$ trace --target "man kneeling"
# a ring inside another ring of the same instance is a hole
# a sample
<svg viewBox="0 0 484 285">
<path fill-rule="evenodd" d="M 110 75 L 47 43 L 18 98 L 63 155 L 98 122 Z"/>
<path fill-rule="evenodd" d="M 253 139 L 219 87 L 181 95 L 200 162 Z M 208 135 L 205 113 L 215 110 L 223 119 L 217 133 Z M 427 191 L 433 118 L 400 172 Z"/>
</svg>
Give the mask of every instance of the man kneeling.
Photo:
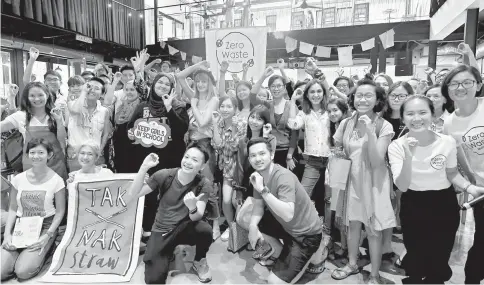
<svg viewBox="0 0 484 285">
<path fill-rule="evenodd" d="M 252 246 L 258 252 L 269 244 L 269 254 L 262 254 L 273 256 L 274 266 L 267 280 L 269 284 L 294 283 L 300 278 L 307 266 L 324 268 L 325 259 L 320 248 L 324 249 L 322 242 L 322 226 L 315 208 L 304 188 L 292 172 L 273 162 L 274 154 L 270 143 L 262 138 L 255 138 L 248 141 L 247 150 L 250 163 L 255 171 L 250 178 L 254 190 L 254 206 L 249 227 L 249 239 Z M 284 246 L 280 244 L 279 239 L 283 239 Z M 264 211 L 264 204 L 268 210 Z"/>
<path fill-rule="evenodd" d="M 128 200 L 146 195 L 153 191 L 158 191 L 159 204 L 152 230 L 152 234 L 148 242 L 144 259 L 145 267 L 145 283 L 150 284 L 165 284 L 167 278 L 170 262 L 173 256 L 175 247 L 181 244 L 196 245 L 195 261 L 193 267 L 200 281 L 204 283 L 212 281 L 211 273 L 206 260 L 206 255 L 212 242 L 212 228 L 208 223 L 202 220 L 209 196 L 212 191 L 212 184 L 204 177 L 199 174 L 210 156 L 199 144 L 193 143 L 188 146 L 181 163 L 181 167 L 173 169 L 163 169 L 153 174 L 143 186 L 144 179 L 149 169 L 157 165 L 159 161 L 157 155 L 152 153 L 146 157 L 125 198 Z"/>
</svg>

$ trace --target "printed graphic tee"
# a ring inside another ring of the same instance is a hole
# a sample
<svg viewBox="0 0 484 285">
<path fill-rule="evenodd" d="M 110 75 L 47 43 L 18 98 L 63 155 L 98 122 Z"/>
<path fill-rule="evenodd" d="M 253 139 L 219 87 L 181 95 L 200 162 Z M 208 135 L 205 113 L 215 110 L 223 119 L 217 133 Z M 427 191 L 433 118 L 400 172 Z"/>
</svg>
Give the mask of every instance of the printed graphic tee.
<svg viewBox="0 0 484 285">
<path fill-rule="evenodd" d="M 478 186 L 484 186 L 484 98 L 477 98 L 478 102 L 478 106 L 474 113 L 467 117 L 461 117 L 456 115 L 455 112 L 451 114 L 445 119 L 444 128 L 444 133 L 452 136 L 456 141 L 458 146 L 461 146 L 464 151 L 467 162 L 474 174 Z"/>
<path fill-rule="evenodd" d="M 435 133 L 437 138 L 432 144 L 423 147 L 417 146 L 415 153 L 412 159 L 412 166 L 411 181 L 409 189 L 417 191 L 440 190 L 445 189 L 451 186 L 451 182 L 447 179 L 446 168 L 453 168 L 457 167 L 457 161 L 456 142 L 451 136 Z M 394 181 L 400 175 L 405 157 L 404 145 L 407 134 L 405 136 L 395 140 L 389 145 L 388 154 Z"/>
<path fill-rule="evenodd" d="M 42 184 L 35 185 L 30 183 L 27 178 L 26 172 L 22 172 L 13 178 L 11 182 L 12 186 L 18 191 L 16 196 L 18 206 L 17 213 L 17 217 L 23 217 L 40 216 L 46 218 L 55 215 L 54 198 L 54 194 L 65 188 L 64 180 L 57 174 L 54 174 L 52 178 Z"/>
</svg>

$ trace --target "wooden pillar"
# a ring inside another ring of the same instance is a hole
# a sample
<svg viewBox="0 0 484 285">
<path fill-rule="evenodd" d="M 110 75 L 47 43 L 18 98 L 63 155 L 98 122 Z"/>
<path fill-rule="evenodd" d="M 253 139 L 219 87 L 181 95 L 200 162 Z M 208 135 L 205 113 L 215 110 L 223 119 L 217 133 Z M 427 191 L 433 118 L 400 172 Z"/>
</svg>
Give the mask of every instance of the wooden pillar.
<svg viewBox="0 0 484 285">
<path fill-rule="evenodd" d="M 379 49 L 378 55 L 379 61 L 378 68 L 378 72 L 381 73 L 385 73 L 386 71 L 386 52 L 379 37 L 376 37 L 378 45 L 378 51 Z"/>
<path fill-rule="evenodd" d="M 465 27 L 464 39 L 465 43 L 469 45 L 470 48 L 475 55 L 476 51 L 477 41 L 478 23 L 479 13 L 479 9 L 471 9 L 467 10 L 467 15 Z"/>
<path fill-rule="evenodd" d="M 435 70 L 436 70 L 437 54 L 438 41 L 430 41 L 429 43 L 428 62 L 428 67 L 430 67 Z"/>
<path fill-rule="evenodd" d="M 378 57 L 378 43 L 375 43 L 375 46 L 371 49 L 370 54 L 370 60 L 371 68 L 370 72 L 371 74 L 375 74 L 377 73 Z"/>
<path fill-rule="evenodd" d="M 154 25 L 155 41 L 155 45 L 157 45 L 159 41 L 158 38 L 158 0 L 154 0 L 155 8 L 153 12 L 155 14 L 154 21 Z"/>
</svg>

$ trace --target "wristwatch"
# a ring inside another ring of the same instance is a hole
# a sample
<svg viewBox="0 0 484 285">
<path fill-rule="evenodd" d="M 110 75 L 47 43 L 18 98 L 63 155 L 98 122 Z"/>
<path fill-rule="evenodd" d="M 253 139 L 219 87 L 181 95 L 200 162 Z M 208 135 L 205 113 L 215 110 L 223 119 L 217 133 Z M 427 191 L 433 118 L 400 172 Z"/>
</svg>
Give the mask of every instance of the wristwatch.
<svg viewBox="0 0 484 285">
<path fill-rule="evenodd" d="M 262 197 L 263 196 L 266 194 L 269 194 L 270 192 L 270 190 L 266 187 L 268 186 L 264 186 L 264 187 L 260 193 Z"/>
</svg>

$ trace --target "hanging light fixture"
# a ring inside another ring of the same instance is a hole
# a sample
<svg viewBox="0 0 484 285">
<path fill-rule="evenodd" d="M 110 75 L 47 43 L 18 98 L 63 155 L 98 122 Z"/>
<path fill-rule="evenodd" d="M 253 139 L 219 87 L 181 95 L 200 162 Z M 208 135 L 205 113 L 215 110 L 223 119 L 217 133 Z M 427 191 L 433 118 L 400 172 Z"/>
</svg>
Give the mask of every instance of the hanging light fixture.
<svg viewBox="0 0 484 285">
<path fill-rule="evenodd" d="M 131 12 L 129 12 L 128 15 L 130 18 L 132 16 Z"/>
</svg>

